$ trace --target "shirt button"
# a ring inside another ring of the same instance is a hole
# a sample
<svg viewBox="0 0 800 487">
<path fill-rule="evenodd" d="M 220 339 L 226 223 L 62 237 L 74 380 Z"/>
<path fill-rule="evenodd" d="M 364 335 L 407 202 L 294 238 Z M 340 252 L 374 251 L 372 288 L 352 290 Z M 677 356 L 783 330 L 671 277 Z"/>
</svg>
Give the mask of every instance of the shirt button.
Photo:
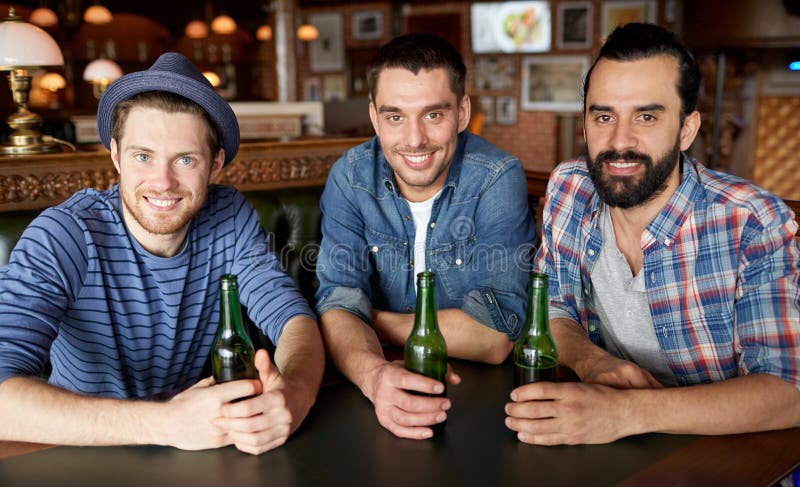
<svg viewBox="0 0 800 487">
<path fill-rule="evenodd" d="M 651 274 L 651 282 L 654 283 L 656 282 L 656 276 L 654 272 L 652 273 Z"/>
<path fill-rule="evenodd" d="M 585 295 L 589 295 L 589 290 L 588 288 L 584 288 L 584 293 Z"/>
<path fill-rule="evenodd" d="M 666 240 L 665 238 L 664 242 L 663 242 L 665 246 L 670 246 L 672 242 L 672 240 L 668 238 Z"/>
<path fill-rule="evenodd" d="M 412 268 L 414 265 L 414 261 L 410 261 L 409 264 Z"/>
<path fill-rule="evenodd" d="M 589 249 L 588 252 L 589 256 L 593 256 L 595 255 L 595 251 L 593 249 Z"/>
<path fill-rule="evenodd" d="M 407 306 L 406 309 L 407 312 L 413 312 L 413 308 L 411 306 Z"/>
<path fill-rule="evenodd" d="M 436 223 L 435 222 L 431 222 L 430 225 L 431 228 L 435 228 Z"/>
<path fill-rule="evenodd" d="M 405 221 L 409 221 L 410 220 L 410 216 L 409 215 L 405 215 L 404 218 Z"/>
<path fill-rule="evenodd" d="M 371 250 L 374 252 L 378 252 L 378 246 L 373 246 Z"/>
<path fill-rule="evenodd" d="M 458 257 L 455 261 L 455 264 L 459 266 L 462 264 L 462 260 L 459 258 Z"/>
<path fill-rule="evenodd" d="M 596 330 L 596 326 L 592 325 L 589 326 L 589 331 L 592 332 L 594 332 Z"/>
</svg>

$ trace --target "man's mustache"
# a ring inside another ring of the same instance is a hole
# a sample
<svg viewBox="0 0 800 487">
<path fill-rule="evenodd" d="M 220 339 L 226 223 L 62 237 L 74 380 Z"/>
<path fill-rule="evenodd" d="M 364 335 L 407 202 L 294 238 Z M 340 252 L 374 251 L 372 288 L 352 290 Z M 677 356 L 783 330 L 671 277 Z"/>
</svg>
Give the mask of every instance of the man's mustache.
<svg viewBox="0 0 800 487">
<path fill-rule="evenodd" d="M 626 162 L 633 162 L 644 163 L 647 165 L 652 165 L 652 158 L 646 154 L 636 152 L 631 150 L 620 152 L 611 150 L 602 152 L 597 156 L 596 161 L 598 163 L 605 163 L 605 162 L 622 160 Z"/>
</svg>

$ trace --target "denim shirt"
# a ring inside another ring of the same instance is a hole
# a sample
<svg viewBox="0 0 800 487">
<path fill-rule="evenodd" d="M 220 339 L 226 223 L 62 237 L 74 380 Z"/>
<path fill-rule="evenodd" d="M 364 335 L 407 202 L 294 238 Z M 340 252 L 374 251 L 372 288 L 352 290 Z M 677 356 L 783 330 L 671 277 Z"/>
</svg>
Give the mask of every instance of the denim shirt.
<svg viewBox="0 0 800 487">
<path fill-rule="evenodd" d="M 425 267 L 436 273 L 438 308 L 458 308 L 482 324 L 516 338 L 520 332 L 526 307 L 526 287 L 537 239 L 534 221 L 528 208 L 526 178 L 520 161 L 473 134 L 462 132 L 458 137 L 458 146 L 442 192 L 434 201 L 426 239 Z M 409 314 L 414 311 L 416 295 L 413 257 L 415 226 L 408 203 L 399 192 L 393 172 L 382 153 L 379 138 L 370 141 L 349 150 L 333 165 L 321 200 L 323 237 L 317 263 L 317 274 L 320 286 L 316 294 L 316 308 L 319 315 L 331 309 L 345 309 L 371 324 L 372 308 Z"/>
</svg>

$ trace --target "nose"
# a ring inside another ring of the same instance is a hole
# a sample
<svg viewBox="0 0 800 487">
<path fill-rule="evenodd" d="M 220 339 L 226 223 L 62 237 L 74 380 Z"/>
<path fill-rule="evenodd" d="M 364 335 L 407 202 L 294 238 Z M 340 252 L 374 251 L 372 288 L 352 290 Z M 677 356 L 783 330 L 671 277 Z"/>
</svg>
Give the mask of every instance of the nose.
<svg viewBox="0 0 800 487">
<path fill-rule="evenodd" d="M 174 188 L 178 183 L 177 175 L 173 166 L 171 163 L 164 161 L 160 161 L 153 165 L 153 172 L 151 175 L 151 186 L 154 190 L 161 191 L 168 191 Z"/>
<path fill-rule="evenodd" d="M 613 149 L 619 152 L 622 152 L 626 150 L 633 149 L 636 145 L 636 139 L 632 125 L 630 121 L 620 118 L 614 126 L 611 136 L 610 144 Z"/>
<path fill-rule="evenodd" d="M 426 146 L 428 139 L 424 122 L 414 119 L 410 119 L 408 123 L 406 124 L 405 143 L 408 147 L 416 148 Z"/>
</svg>

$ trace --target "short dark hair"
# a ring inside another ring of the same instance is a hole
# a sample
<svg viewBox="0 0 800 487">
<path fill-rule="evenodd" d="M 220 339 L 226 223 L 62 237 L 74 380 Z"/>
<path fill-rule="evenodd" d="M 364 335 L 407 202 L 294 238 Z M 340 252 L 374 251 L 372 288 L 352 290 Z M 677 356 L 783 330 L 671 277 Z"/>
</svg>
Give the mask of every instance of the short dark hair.
<svg viewBox="0 0 800 487">
<path fill-rule="evenodd" d="M 131 109 L 137 106 L 157 109 L 169 113 L 185 113 L 199 115 L 203 118 L 207 127 L 206 139 L 212 160 L 218 154 L 221 148 L 220 136 L 216 126 L 208 114 L 200 105 L 185 97 L 171 92 L 159 91 L 148 91 L 140 93 L 118 103 L 114 108 L 112 130 L 111 134 L 112 138 L 117 140 L 118 147 L 121 140 L 126 122 Z"/>
<path fill-rule="evenodd" d="M 421 70 L 431 70 L 443 67 L 447 72 L 450 79 L 451 90 L 455 93 L 459 101 L 463 98 L 465 91 L 466 68 L 461 55 L 452 45 L 443 39 L 434 35 L 421 33 L 413 33 L 397 37 L 381 47 L 376 55 L 369 63 L 366 71 L 371 100 L 375 101 L 378 79 L 382 70 L 389 68 L 405 68 L 416 75 Z"/>
<path fill-rule="evenodd" d="M 696 109 L 701 81 L 701 75 L 699 67 L 693 56 L 686 47 L 675 34 L 657 25 L 645 23 L 631 23 L 618 27 L 610 34 L 584 79 L 583 93 L 584 113 L 586 109 L 586 96 L 589 90 L 590 78 L 594 68 L 602 58 L 618 61 L 633 61 L 661 55 L 671 56 L 677 60 L 679 68 L 679 76 L 677 89 L 682 101 L 681 112 L 681 122 Z"/>
</svg>

